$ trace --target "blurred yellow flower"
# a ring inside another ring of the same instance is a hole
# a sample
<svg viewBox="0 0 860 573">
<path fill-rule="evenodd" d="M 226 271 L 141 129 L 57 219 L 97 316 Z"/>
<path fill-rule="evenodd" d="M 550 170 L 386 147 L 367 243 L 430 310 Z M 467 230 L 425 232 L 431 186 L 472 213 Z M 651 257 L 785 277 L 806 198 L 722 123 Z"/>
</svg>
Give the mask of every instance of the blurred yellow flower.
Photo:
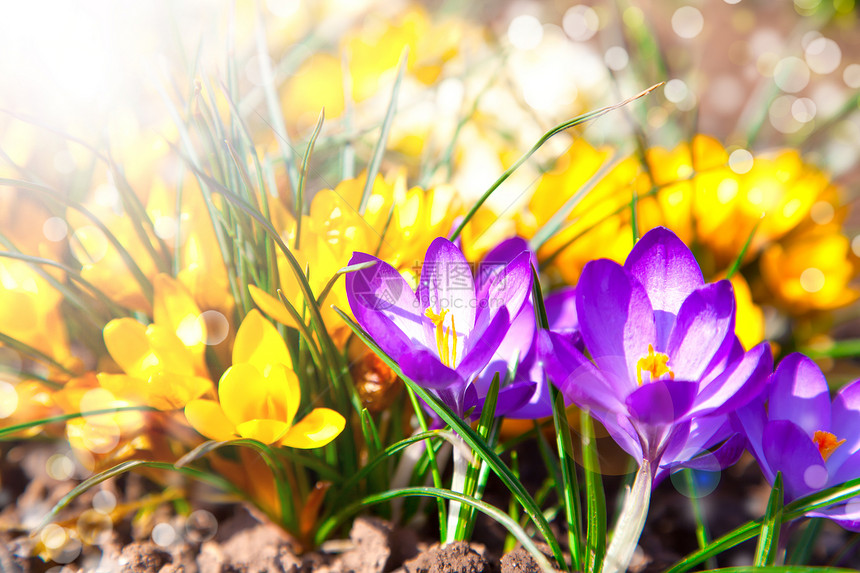
<svg viewBox="0 0 860 573">
<path fill-rule="evenodd" d="M 153 323 L 147 326 L 131 318 L 112 319 L 104 328 L 104 339 L 108 352 L 125 374 L 98 373 L 99 383 L 118 397 L 151 406 L 161 410 L 171 410 L 183 407 L 189 401 L 214 390 L 204 359 L 206 334 L 206 324 L 200 317 L 200 311 L 187 289 L 169 275 L 159 274 L 154 279 L 155 300 L 154 304 Z"/>
<path fill-rule="evenodd" d="M 743 149 L 729 153 L 716 139 L 698 134 L 690 144 L 682 144 L 671 150 L 652 148 L 645 153 L 645 165 L 636 157 L 628 157 L 615 164 L 573 208 L 537 253 L 541 262 L 551 261 L 546 271 L 559 282 L 574 284 L 586 262 L 602 256 L 621 262 L 632 247 L 631 199 L 637 195 L 637 221 L 640 234 L 658 225 L 667 226 L 693 248 L 708 279 L 724 273 L 737 258 L 755 228 L 755 232 L 743 259 L 745 265 L 760 257 L 760 266 L 766 289 L 753 289 L 757 303 L 776 301 L 791 314 L 837 307 L 851 302 L 857 295 L 846 286 L 857 270 L 849 260 L 852 252 L 835 214 L 839 201 L 835 188 L 824 173 L 803 161 L 796 149 L 753 156 Z M 576 141 L 554 170 L 544 175 L 526 209 L 517 220 L 518 233 L 532 238 L 609 159 L 609 151 L 595 149 L 581 139 Z M 759 326 L 746 325 L 745 344 L 759 337 Z M 761 323 L 759 310 L 748 315 L 753 322 Z M 799 224 L 808 221 L 810 231 L 801 231 Z"/>
<path fill-rule="evenodd" d="M 203 399 L 190 401 L 185 408 L 185 414 L 190 424 L 202 434 L 214 440 L 229 440 L 238 437 L 253 439 L 269 444 L 277 442 L 284 446 L 300 448 L 314 448 L 323 446 L 335 438 L 344 428 L 345 420 L 338 412 L 325 408 L 316 408 L 298 422 L 292 423 L 299 409 L 301 394 L 298 378 L 291 369 L 291 360 L 285 343 L 276 330 L 258 311 L 252 310 L 244 319 L 237 334 L 233 352 L 233 365 L 223 374 L 218 387 L 219 401 Z"/>
<path fill-rule="evenodd" d="M 332 277 L 348 263 L 354 251 L 375 253 L 403 271 L 419 266 L 424 253 L 434 238 L 448 234 L 456 217 L 463 212 L 462 201 L 451 187 L 441 186 L 427 190 L 417 187 L 407 188 L 404 174 L 400 171 L 386 178 L 376 177 L 364 214 L 360 215 L 358 210 L 367 175 L 343 181 L 336 188 L 319 191 L 311 201 L 309 214 L 303 217 L 299 248 L 295 248 L 296 221 L 281 209 L 272 219 L 284 221 L 282 237 L 301 267 L 308 270 L 307 280 L 313 293 L 319 296 Z M 351 332 L 330 306 L 349 312 L 344 280 L 337 280 L 320 310 L 328 331 L 338 345 L 343 345 Z M 271 317 L 288 326 L 297 326 L 276 296 L 255 285 L 249 285 L 250 294 L 258 307 Z M 279 285 L 286 298 L 302 314 L 304 301 L 298 280 L 283 255 L 278 252 Z"/>
</svg>

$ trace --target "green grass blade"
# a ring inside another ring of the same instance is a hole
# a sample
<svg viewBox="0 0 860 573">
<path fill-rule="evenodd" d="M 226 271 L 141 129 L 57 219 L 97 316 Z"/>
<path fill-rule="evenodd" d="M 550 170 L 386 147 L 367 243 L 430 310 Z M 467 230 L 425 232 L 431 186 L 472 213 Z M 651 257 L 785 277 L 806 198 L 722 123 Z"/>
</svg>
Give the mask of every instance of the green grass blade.
<svg viewBox="0 0 860 573">
<path fill-rule="evenodd" d="M 563 502 L 568 532 L 568 539 L 572 562 L 572 568 L 576 571 L 583 571 L 582 532 L 582 513 L 579 484 L 576 472 L 575 456 L 563 396 L 547 377 L 553 408 L 553 422 L 556 435 L 556 442 L 562 481 L 560 498 Z M 545 330 L 549 328 L 548 321 L 537 270 L 532 266 L 532 298 L 538 327 Z"/>
<path fill-rule="evenodd" d="M 358 209 L 359 215 L 364 215 L 383 157 L 396 110 L 399 91 L 406 68 L 408 57 L 408 47 L 405 47 L 400 57 L 397 76 L 393 86 L 390 99 L 383 122 L 379 138 L 374 149 L 368 169 L 367 176 Z"/>
<path fill-rule="evenodd" d="M 317 541 L 321 542 L 341 523 L 349 517 L 370 505 L 387 502 L 399 497 L 414 496 L 434 497 L 456 501 L 471 506 L 492 518 L 509 531 L 534 558 L 543 571 L 553 571 L 549 562 L 543 554 L 536 546 L 527 533 L 509 516 L 499 509 L 473 497 L 438 488 L 422 487 L 412 487 L 375 494 L 367 497 L 352 504 L 322 524 L 317 533 Z"/>
<path fill-rule="evenodd" d="M 405 375 L 395 361 L 391 359 L 359 325 L 341 310 L 335 307 L 335 310 L 358 337 L 388 365 L 407 385 L 410 389 L 434 410 L 441 419 L 451 427 L 494 472 L 514 496 L 529 516 L 549 546 L 555 558 L 564 569 L 568 570 L 559 544 L 541 510 L 530 495 L 498 456 L 493 449 L 489 448 L 476 432 L 467 424 L 452 412 L 433 395 Z"/>
<path fill-rule="evenodd" d="M 695 529 L 696 538 L 700 548 L 707 547 L 710 542 L 710 538 L 707 526 L 705 522 L 703 510 L 697 487 L 694 470 L 690 469 L 682 469 L 683 478 L 688 489 L 690 502 L 696 526 Z M 706 566 L 709 568 L 717 568 L 714 558 L 708 560 Z"/>
<path fill-rule="evenodd" d="M 289 485 L 287 479 L 285 469 L 272 448 L 268 445 L 253 439 L 236 439 L 225 441 L 207 441 L 193 449 L 181 458 L 174 464 L 175 468 L 180 469 L 185 467 L 192 462 L 201 458 L 217 450 L 227 446 L 248 447 L 256 451 L 261 457 L 272 473 L 274 480 L 282 515 L 280 521 L 289 527 L 295 525 L 296 509 L 293 503 L 293 499 L 288 489 Z"/>
<path fill-rule="evenodd" d="M 773 565 L 777 555 L 784 495 L 783 490 L 783 481 L 781 472 L 777 472 L 767 506 L 758 541 L 754 561 L 756 567 L 768 566 Z"/>
<path fill-rule="evenodd" d="M 0 331 L 0 343 L 38 362 L 42 362 L 70 376 L 76 376 L 74 372 L 58 362 L 55 359 L 39 350 L 19 341 L 11 336 Z"/>
<path fill-rule="evenodd" d="M 550 139 L 556 135 L 573 127 L 600 117 L 612 111 L 646 95 L 660 86 L 661 82 L 624 101 L 584 114 L 555 126 L 541 136 L 535 144 L 497 179 L 468 211 L 459 225 L 448 238 L 453 241 L 457 238 L 474 215 L 498 187 L 505 181 Z"/>
<path fill-rule="evenodd" d="M 860 477 L 840 485 L 823 490 L 794 501 L 783 508 L 781 522 L 785 523 L 803 516 L 809 512 L 828 507 L 860 495 Z M 703 561 L 756 536 L 761 530 L 763 519 L 758 519 L 744 524 L 713 541 L 706 547 L 690 554 L 668 569 L 665 573 L 682 573 L 688 571 Z"/>
<path fill-rule="evenodd" d="M 17 432 L 44 425 L 83 417 L 128 412 L 157 412 L 157 409 L 147 406 L 125 406 L 123 407 L 111 408 L 64 414 L 40 419 L 0 428 L 0 439 Z"/>
<path fill-rule="evenodd" d="M 856 573 L 857 569 L 851 569 L 823 566 L 808 566 L 786 565 L 784 566 L 766 566 L 762 567 L 748 566 L 729 567 L 716 569 L 709 569 L 701 573 Z"/>
<path fill-rule="evenodd" d="M 824 358 L 850 358 L 860 356 L 860 338 L 854 339 L 830 341 L 825 344 L 806 347 L 799 351 L 813 359 Z"/>
<path fill-rule="evenodd" d="M 787 552 L 785 563 L 788 565 L 801 565 L 807 563 L 812 553 L 816 541 L 826 520 L 823 518 L 810 518 L 800 537 L 796 543 L 791 544 L 791 550 Z"/>
<path fill-rule="evenodd" d="M 765 214 L 763 214 L 756 223 L 751 231 L 738 255 L 727 272 L 726 278 L 730 279 L 737 273 L 741 266 L 748 250 L 761 222 Z"/>
<path fill-rule="evenodd" d="M 295 247 L 298 251 L 300 247 L 300 242 L 303 216 L 305 210 L 304 205 L 305 201 L 304 194 L 311 157 L 318 137 L 325 119 L 325 108 L 321 109 L 319 117 L 308 144 L 308 146 L 302 160 L 299 182 L 295 198 L 296 233 L 295 242 Z"/>
<path fill-rule="evenodd" d="M 295 157 L 291 146 L 274 79 L 271 60 L 269 54 L 261 3 L 258 3 L 257 20 L 255 30 L 257 57 L 259 63 L 262 83 L 269 117 L 269 125 L 274 131 L 292 189 L 298 189 L 299 177 L 295 164 Z"/>
<path fill-rule="evenodd" d="M 150 468 L 177 472 L 200 481 L 204 482 L 243 498 L 244 494 L 228 481 L 216 475 L 191 468 L 177 468 L 171 463 L 135 460 L 129 460 L 121 463 L 107 470 L 101 472 L 88 478 L 59 500 L 36 528 L 36 532 L 45 527 L 59 512 L 70 504 L 73 500 L 93 487 L 111 478 L 116 477 L 137 468 Z"/>
<path fill-rule="evenodd" d="M 495 420 L 495 414 L 500 386 L 500 377 L 497 371 L 492 380 L 477 427 L 478 433 L 483 440 L 487 443 Z M 480 472 L 482 465 L 476 455 L 468 466 L 464 484 L 463 494 L 476 497 Z M 474 527 L 474 508 L 467 506 L 462 506 L 455 534 L 455 540 L 466 540 L 469 533 Z"/>
<path fill-rule="evenodd" d="M 587 526 L 585 549 L 585 573 L 599 573 L 602 567 L 606 546 L 607 515 L 605 495 L 600 469 L 594 425 L 591 415 L 587 411 L 581 410 L 580 415 L 581 436 L 587 508 L 586 518 Z"/>
<path fill-rule="evenodd" d="M 534 235 L 529 242 L 530 249 L 536 251 L 550 238 L 556 234 L 565 223 L 568 216 L 586 195 L 610 172 L 620 163 L 626 154 L 619 149 L 615 151 L 613 155 L 558 209 Z"/>
</svg>

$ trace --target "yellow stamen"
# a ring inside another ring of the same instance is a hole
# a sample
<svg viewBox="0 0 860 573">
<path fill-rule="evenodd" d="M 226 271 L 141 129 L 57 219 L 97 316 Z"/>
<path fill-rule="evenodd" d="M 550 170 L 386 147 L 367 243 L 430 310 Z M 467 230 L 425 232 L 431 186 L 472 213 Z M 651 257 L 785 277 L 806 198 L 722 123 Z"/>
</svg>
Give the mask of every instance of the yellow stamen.
<svg viewBox="0 0 860 573">
<path fill-rule="evenodd" d="M 826 462 L 832 453 L 842 445 L 847 440 L 843 439 L 837 441 L 836 436 L 829 432 L 818 430 L 814 432 L 813 441 L 816 445 L 824 461 Z"/>
<path fill-rule="evenodd" d="M 432 321 L 436 328 L 436 336 L 437 350 L 441 360 L 445 366 L 453 368 L 456 364 L 457 352 L 457 335 L 453 313 L 451 316 L 451 326 L 446 329 L 444 326 L 444 320 L 448 313 L 448 309 L 443 309 L 438 313 L 434 312 L 431 307 L 425 310 L 425 316 Z"/>
<path fill-rule="evenodd" d="M 655 380 L 666 374 L 670 375 L 670 379 L 674 380 L 674 372 L 666 365 L 669 359 L 668 355 L 661 353 L 655 353 L 653 345 L 649 343 L 648 348 L 648 354 L 637 361 L 637 379 L 640 386 L 643 384 L 642 374 L 644 370 L 650 373 L 650 379 Z"/>
</svg>

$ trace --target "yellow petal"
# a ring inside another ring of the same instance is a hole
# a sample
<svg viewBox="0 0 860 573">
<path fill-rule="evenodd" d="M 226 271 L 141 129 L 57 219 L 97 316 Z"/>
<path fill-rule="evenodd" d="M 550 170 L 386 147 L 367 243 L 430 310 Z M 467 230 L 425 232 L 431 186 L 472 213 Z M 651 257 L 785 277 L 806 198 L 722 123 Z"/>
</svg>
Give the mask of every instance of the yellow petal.
<svg viewBox="0 0 860 573">
<path fill-rule="evenodd" d="M 301 397 L 301 392 L 298 379 L 295 373 L 282 365 L 278 364 L 271 367 L 266 377 L 267 396 L 265 418 L 281 420 L 291 425 L 297 413 Z"/>
<path fill-rule="evenodd" d="M 99 373 L 97 377 L 100 386 L 110 391 L 113 395 L 119 399 L 126 400 L 133 403 L 147 405 L 148 385 L 147 380 L 132 376 L 121 374 L 115 374 Z"/>
<path fill-rule="evenodd" d="M 146 335 L 146 327 L 132 318 L 122 318 L 110 321 L 105 327 L 103 335 L 107 349 L 113 359 L 127 375 L 144 377 L 150 368 L 158 364 L 158 359 L 152 352 L 149 340 Z"/>
<path fill-rule="evenodd" d="M 280 300 L 276 298 L 254 285 L 248 285 L 249 292 L 256 305 L 264 312 L 279 322 L 289 327 L 298 328 L 298 325 L 284 307 Z"/>
<path fill-rule="evenodd" d="M 196 353 L 186 346 L 182 342 L 169 327 L 159 324 L 150 324 L 145 331 L 148 342 L 148 346 L 152 351 L 158 362 L 158 371 L 165 370 L 183 375 L 206 374 L 205 366 L 202 362 L 203 353 Z"/>
<path fill-rule="evenodd" d="M 289 425 L 285 422 L 277 420 L 263 419 L 253 419 L 238 425 L 237 430 L 238 434 L 244 438 L 253 439 L 257 440 L 266 444 L 271 444 L 282 438 L 287 432 Z"/>
<path fill-rule="evenodd" d="M 247 363 L 240 363 L 232 366 L 222 375 L 218 389 L 219 399 L 225 414 L 235 426 L 247 421 L 264 417 L 263 413 L 270 398 L 266 380 L 256 367 Z"/>
<path fill-rule="evenodd" d="M 283 364 L 291 367 L 291 359 L 285 343 L 275 327 L 255 309 L 249 312 L 242 322 L 237 333 L 233 349 L 233 364 L 249 363 L 255 366 L 264 375 L 271 364 Z"/>
<path fill-rule="evenodd" d="M 214 391 L 213 384 L 209 379 L 197 376 L 180 375 L 172 372 L 159 371 L 154 373 L 149 380 L 149 392 L 147 396 L 147 401 L 151 406 L 161 409 L 177 409 L 182 408 L 190 401 L 202 397 L 208 392 Z"/>
<path fill-rule="evenodd" d="M 203 347 L 206 339 L 205 322 L 198 319 L 200 311 L 193 298 L 186 288 L 177 280 L 165 274 L 158 274 L 153 281 L 154 291 L 154 299 L 153 318 L 155 323 L 169 328 L 188 347 Z"/>
<path fill-rule="evenodd" d="M 214 400 L 192 400 L 185 407 L 185 416 L 191 426 L 197 431 L 208 438 L 219 441 L 224 441 L 236 438 L 235 429 L 233 425 L 224 413 L 222 407 Z"/>
<path fill-rule="evenodd" d="M 290 429 L 281 441 L 282 445 L 296 448 L 311 449 L 326 445 L 341 433 L 345 425 L 345 418 L 335 411 L 325 408 L 316 408 Z"/>
</svg>

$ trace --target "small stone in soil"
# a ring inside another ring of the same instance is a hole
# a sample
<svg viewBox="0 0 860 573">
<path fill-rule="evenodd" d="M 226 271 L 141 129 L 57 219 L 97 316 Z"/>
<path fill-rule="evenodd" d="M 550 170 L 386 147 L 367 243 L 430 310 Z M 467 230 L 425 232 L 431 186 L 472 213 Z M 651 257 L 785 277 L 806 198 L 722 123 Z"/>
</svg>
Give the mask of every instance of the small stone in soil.
<svg viewBox="0 0 860 573">
<path fill-rule="evenodd" d="M 489 563 L 478 553 L 471 548 L 469 544 L 463 541 L 460 541 L 441 546 L 437 545 L 415 558 L 404 563 L 403 570 L 407 573 L 489 573 L 491 569 Z"/>
<path fill-rule="evenodd" d="M 136 542 L 125 546 L 122 551 L 119 560 L 121 566 L 120 573 L 158 573 L 163 566 L 171 562 L 171 556 L 153 543 L 149 542 Z"/>
</svg>

